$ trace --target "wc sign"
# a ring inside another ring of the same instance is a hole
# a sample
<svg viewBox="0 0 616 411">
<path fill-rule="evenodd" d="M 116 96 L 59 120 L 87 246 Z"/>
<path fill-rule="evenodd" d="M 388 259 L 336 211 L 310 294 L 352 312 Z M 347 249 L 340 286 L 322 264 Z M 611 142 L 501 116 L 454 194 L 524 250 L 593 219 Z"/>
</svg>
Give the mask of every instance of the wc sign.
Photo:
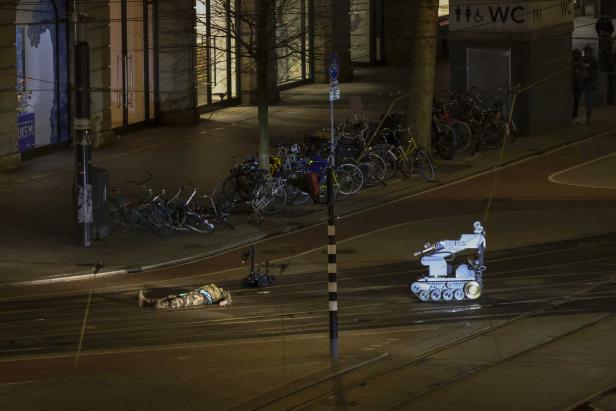
<svg viewBox="0 0 616 411">
<path fill-rule="evenodd" d="M 572 23 L 574 14 L 574 0 L 544 0 L 501 2 L 493 0 L 451 0 L 449 8 L 449 31 L 494 32 L 526 32 L 565 23 Z"/>
</svg>

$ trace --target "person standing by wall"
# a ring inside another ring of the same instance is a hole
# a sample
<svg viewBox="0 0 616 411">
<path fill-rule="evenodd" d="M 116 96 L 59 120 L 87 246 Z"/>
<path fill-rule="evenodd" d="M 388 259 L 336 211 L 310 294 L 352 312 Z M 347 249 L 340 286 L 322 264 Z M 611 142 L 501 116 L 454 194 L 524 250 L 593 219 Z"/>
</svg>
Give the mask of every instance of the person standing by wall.
<svg viewBox="0 0 616 411">
<path fill-rule="evenodd" d="M 582 84 L 586 108 L 586 124 L 590 124 L 592 115 L 593 93 L 597 85 L 597 79 L 599 72 L 598 62 L 594 55 L 594 51 L 591 45 L 586 45 L 583 50 L 582 64 L 585 66 L 586 74 Z"/>
<path fill-rule="evenodd" d="M 578 48 L 572 50 L 572 83 L 573 101 L 572 124 L 579 125 L 578 114 L 579 104 L 583 89 L 583 84 L 586 77 L 586 68 L 582 61 L 582 53 Z"/>
</svg>

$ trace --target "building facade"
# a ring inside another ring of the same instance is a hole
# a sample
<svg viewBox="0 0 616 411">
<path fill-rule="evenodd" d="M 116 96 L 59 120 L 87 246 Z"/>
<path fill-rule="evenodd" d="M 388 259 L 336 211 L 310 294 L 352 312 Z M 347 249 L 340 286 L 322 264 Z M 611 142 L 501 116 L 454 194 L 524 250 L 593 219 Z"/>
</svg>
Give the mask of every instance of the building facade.
<svg viewBox="0 0 616 411">
<path fill-rule="evenodd" d="M 246 22 L 256 0 L 121 0 L 104 3 L 58 0 L 40 2 L 2 0 L 3 12 L 0 16 L 0 50 L 3 60 L 0 70 L 0 170 L 7 171 L 18 167 L 23 159 L 50 149 L 70 146 L 73 134 L 71 125 L 72 47 L 74 40 L 74 6 L 87 16 L 87 41 L 90 47 L 91 135 L 95 147 L 115 143 L 117 134 L 146 124 L 184 124 L 196 121 L 200 112 L 234 104 L 254 104 L 256 100 L 256 72 L 253 60 L 254 35 Z M 351 78 L 349 0 L 273 0 L 275 4 L 276 43 L 272 48 L 272 91 L 313 81 L 329 81 L 328 68 L 329 55 L 333 50 L 339 54 L 342 68 L 341 82 Z"/>
</svg>

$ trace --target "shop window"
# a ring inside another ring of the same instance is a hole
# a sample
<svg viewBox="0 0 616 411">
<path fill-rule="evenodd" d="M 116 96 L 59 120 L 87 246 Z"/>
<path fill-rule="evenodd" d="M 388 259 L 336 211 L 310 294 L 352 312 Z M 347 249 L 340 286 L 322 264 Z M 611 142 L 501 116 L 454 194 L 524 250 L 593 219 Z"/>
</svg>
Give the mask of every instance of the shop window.
<svg viewBox="0 0 616 411">
<path fill-rule="evenodd" d="M 18 2 L 16 17 L 16 47 L 18 146 L 20 153 L 41 147 L 69 141 L 68 81 L 66 8 L 65 2 L 59 0 L 46 2 Z"/>
<path fill-rule="evenodd" d="M 357 63 L 368 63 L 379 62 L 383 60 L 383 0 L 352 0 L 350 6 L 351 57 L 352 62 Z"/>
<path fill-rule="evenodd" d="M 213 104 L 227 103 L 238 96 L 238 69 L 236 43 L 234 36 L 235 26 L 235 0 L 197 0 L 195 4 L 196 12 L 196 68 L 195 72 L 197 92 L 197 105 L 202 106 Z"/>
<path fill-rule="evenodd" d="M 309 0 L 278 0 L 276 11 L 276 43 L 278 78 L 278 84 L 283 85 L 311 78 L 310 64 L 311 54 L 310 40 L 311 6 Z"/>
<path fill-rule="evenodd" d="M 370 30 L 370 0 L 353 0 L 351 4 L 350 13 L 351 48 L 351 61 L 359 63 L 366 63 L 370 62 L 370 43 L 371 39 Z"/>
</svg>

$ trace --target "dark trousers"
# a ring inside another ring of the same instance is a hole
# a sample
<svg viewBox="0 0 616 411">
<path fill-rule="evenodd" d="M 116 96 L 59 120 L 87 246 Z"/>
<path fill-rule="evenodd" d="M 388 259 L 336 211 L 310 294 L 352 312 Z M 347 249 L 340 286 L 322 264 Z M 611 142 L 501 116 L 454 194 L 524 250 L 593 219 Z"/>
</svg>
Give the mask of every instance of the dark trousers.
<svg viewBox="0 0 616 411">
<path fill-rule="evenodd" d="M 573 107 L 572 118 L 575 119 L 578 117 L 578 113 L 579 105 L 582 94 L 584 94 L 585 99 L 586 111 L 586 121 L 590 121 L 592 114 L 592 93 L 593 87 L 592 83 L 588 81 L 584 81 L 583 83 L 578 85 L 574 86 L 573 91 Z"/>
</svg>

